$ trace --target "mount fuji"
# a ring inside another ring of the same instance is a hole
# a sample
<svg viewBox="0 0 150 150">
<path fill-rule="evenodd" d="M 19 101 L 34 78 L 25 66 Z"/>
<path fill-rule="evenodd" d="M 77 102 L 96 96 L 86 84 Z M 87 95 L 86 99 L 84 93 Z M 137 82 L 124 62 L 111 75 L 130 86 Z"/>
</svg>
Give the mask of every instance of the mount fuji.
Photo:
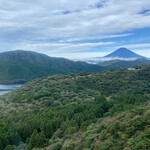
<svg viewBox="0 0 150 150">
<path fill-rule="evenodd" d="M 137 54 L 126 48 L 120 48 L 110 54 L 103 57 L 106 58 L 111 58 L 126 59 L 132 59 L 145 58 L 142 56 Z"/>
<path fill-rule="evenodd" d="M 94 64 L 98 64 L 102 62 L 116 60 L 131 61 L 133 61 L 137 59 L 149 59 L 145 57 L 137 54 L 126 48 L 120 48 L 115 51 L 103 57 L 97 57 L 87 60 L 86 62 Z"/>
</svg>

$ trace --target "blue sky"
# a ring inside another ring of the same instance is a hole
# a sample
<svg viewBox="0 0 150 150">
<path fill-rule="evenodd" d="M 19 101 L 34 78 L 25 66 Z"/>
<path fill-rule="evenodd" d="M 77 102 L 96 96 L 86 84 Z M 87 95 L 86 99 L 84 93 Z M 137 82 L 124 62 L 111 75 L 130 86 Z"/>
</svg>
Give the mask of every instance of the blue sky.
<svg viewBox="0 0 150 150">
<path fill-rule="evenodd" d="M 63 57 L 71 59 L 85 59 L 95 57 L 101 57 L 115 50 L 120 47 L 125 47 L 137 53 L 150 58 L 150 4 L 149 0 L 79 0 L 58 0 L 60 1 L 52 0 L 6 0 L 0 0 L 0 43 L 1 47 L 0 52 L 21 49 L 34 51 L 57 57 Z"/>
</svg>

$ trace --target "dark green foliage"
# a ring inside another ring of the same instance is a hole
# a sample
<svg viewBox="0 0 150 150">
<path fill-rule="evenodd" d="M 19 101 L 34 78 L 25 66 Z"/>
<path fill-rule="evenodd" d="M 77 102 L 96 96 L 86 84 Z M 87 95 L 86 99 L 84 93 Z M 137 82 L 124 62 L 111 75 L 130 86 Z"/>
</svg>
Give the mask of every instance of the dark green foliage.
<svg viewBox="0 0 150 150">
<path fill-rule="evenodd" d="M 19 136 L 17 131 L 16 133 L 16 131 L 12 124 L 11 124 L 6 121 L 0 121 L 0 149 L 4 149 L 7 145 L 18 145 L 20 141 L 20 137 Z M 7 147 L 8 150 L 8 147 L 12 147 L 10 146 Z"/>
<path fill-rule="evenodd" d="M 46 138 L 44 133 L 42 132 L 38 133 L 37 130 L 34 130 L 30 138 L 29 145 L 30 148 L 36 147 L 40 147 L 44 146 L 44 145 L 46 142 Z"/>
<path fill-rule="evenodd" d="M 64 105 L 76 102 L 77 103 L 82 103 L 84 98 L 84 101 L 88 101 L 92 99 L 97 95 L 101 94 L 106 96 L 108 97 L 115 94 L 119 95 L 134 94 L 140 94 L 142 95 L 150 92 L 150 66 L 144 66 L 146 67 L 142 67 L 142 69 L 138 68 L 134 71 L 131 71 L 124 69 L 116 71 L 107 71 L 100 73 L 83 73 L 72 75 L 67 75 L 65 76 L 61 75 L 57 75 L 45 78 L 33 80 L 33 81 L 28 83 L 20 89 L 16 91 L 11 93 L 9 97 L 11 97 L 10 100 L 14 102 L 34 103 L 35 105 L 35 101 L 37 101 L 43 106 L 55 106 Z"/>
<path fill-rule="evenodd" d="M 55 131 L 56 132 L 59 128 L 62 136 L 69 135 L 74 133 L 81 129 L 82 130 L 86 130 L 87 126 L 92 123 L 96 122 L 97 118 L 102 117 L 104 113 L 108 111 L 108 109 L 113 105 L 111 105 L 106 101 L 104 97 L 100 96 L 93 102 L 92 102 L 80 105 L 73 105 L 70 107 L 60 107 L 43 109 L 37 113 L 36 109 L 32 114 L 27 115 L 15 116 L 11 119 L 16 121 L 16 123 L 13 122 L 15 126 L 17 135 L 25 142 L 29 137 L 29 147 L 31 148 L 36 147 L 40 147 L 44 146 L 45 143 L 46 145 L 46 138 L 51 138 Z M 14 143 L 10 143 L 9 141 L 11 137 L 10 138 L 9 131 L 6 138 L 9 142 L 5 142 L 6 145 L 11 144 L 17 145 Z M 4 148 L 5 146 L 1 147 Z"/>
<path fill-rule="evenodd" d="M 9 94 L 2 96 L 0 100 L 0 149 L 5 150 L 17 150 L 22 148 L 25 149 L 39 149 L 44 150 L 43 147 L 47 147 L 47 149 L 66 150 L 80 149 L 83 150 L 89 149 L 90 150 L 147 150 L 150 148 L 150 129 L 149 131 L 150 123 L 150 97 L 149 93 L 150 89 L 150 66 L 143 66 L 131 71 L 124 69 L 116 71 L 107 71 L 100 73 L 85 73 L 66 75 L 57 75 L 45 78 L 37 79 L 24 85 L 23 87 Z"/>
<path fill-rule="evenodd" d="M 119 95 L 112 96 L 112 99 L 111 97 L 112 103 L 115 105 L 108 111 L 110 112 L 106 115 L 114 115 L 112 114 L 116 113 L 129 110 L 133 108 L 133 106 L 139 105 L 143 103 L 148 101 L 149 99 L 149 97 L 138 94 L 134 95 L 129 95 L 117 96 Z"/>
</svg>

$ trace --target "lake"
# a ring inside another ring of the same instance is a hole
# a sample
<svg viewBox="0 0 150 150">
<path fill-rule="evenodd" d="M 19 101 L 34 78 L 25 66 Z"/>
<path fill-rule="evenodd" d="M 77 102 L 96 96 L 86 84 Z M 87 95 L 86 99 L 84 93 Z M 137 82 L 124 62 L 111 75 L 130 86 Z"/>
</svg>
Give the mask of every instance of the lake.
<svg viewBox="0 0 150 150">
<path fill-rule="evenodd" d="M 23 84 L 0 84 L 0 95 L 2 95 L 12 91 L 13 90 L 20 88 L 22 85 Z"/>
</svg>

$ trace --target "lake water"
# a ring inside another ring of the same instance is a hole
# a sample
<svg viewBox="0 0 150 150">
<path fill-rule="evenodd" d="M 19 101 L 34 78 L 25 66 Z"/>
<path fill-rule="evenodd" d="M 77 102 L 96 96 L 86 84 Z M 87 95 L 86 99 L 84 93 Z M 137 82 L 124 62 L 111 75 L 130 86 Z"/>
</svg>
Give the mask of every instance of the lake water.
<svg viewBox="0 0 150 150">
<path fill-rule="evenodd" d="M 2 95 L 12 91 L 13 90 L 20 88 L 22 85 L 23 84 L 5 84 L 7 85 L 4 84 L 0 84 L 0 95 Z"/>
</svg>

